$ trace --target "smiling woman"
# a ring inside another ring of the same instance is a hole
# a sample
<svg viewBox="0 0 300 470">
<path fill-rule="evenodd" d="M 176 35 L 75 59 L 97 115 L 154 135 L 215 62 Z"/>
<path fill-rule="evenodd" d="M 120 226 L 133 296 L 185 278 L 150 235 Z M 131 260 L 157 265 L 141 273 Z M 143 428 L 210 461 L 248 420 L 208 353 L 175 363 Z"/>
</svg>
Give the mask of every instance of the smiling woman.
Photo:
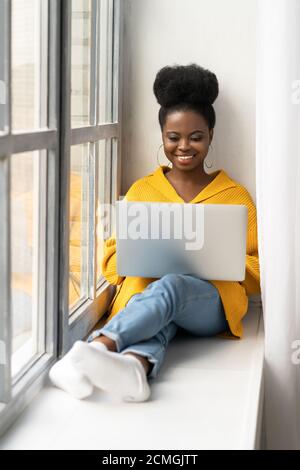
<svg viewBox="0 0 300 470">
<path fill-rule="evenodd" d="M 218 95 L 218 82 L 215 74 L 192 63 L 189 67 L 179 66 L 172 67 L 166 66 L 159 71 L 154 82 L 153 90 L 157 100 L 161 107 L 159 113 L 159 121 L 162 132 L 162 137 L 165 155 L 174 166 L 166 173 L 166 177 L 185 201 L 191 200 L 208 184 L 214 179 L 215 175 L 208 175 L 205 171 L 203 165 L 213 138 L 213 131 L 216 121 L 215 112 L 212 105 Z"/>
<path fill-rule="evenodd" d="M 207 154 L 212 140 L 213 130 L 209 130 L 205 119 L 194 111 L 175 111 L 167 116 L 162 134 L 163 138 L 164 150 L 167 157 L 177 168 L 177 162 L 193 162 L 193 168 L 197 167 L 199 160 L 203 161 Z"/>
<path fill-rule="evenodd" d="M 102 270 L 104 276 L 110 283 L 120 286 L 109 306 L 103 328 L 97 328 L 89 335 L 87 342 L 77 341 L 68 353 L 50 372 L 52 383 L 74 396 L 85 398 L 91 394 L 95 386 L 125 401 L 134 402 L 146 401 L 150 395 L 148 380 L 156 378 L 164 361 L 167 347 L 176 334 L 178 327 L 198 336 L 216 336 L 241 338 L 243 333 L 241 320 L 247 311 L 248 303 L 247 294 L 259 292 L 259 269 L 258 262 L 255 207 L 247 190 L 228 176 L 224 170 L 219 170 L 209 175 L 204 171 L 203 165 L 212 139 L 215 122 L 215 114 L 212 104 L 218 94 L 218 83 L 215 74 L 195 64 L 186 66 L 165 67 L 159 71 L 154 83 L 154 92 L 161 106 L 159 117 L 165 154 L 172 164 L 172 168 L 161 167 L 135 182 L 129 189 L 125 197 L 127 201 L 159 202 L 168 203 L 182 202 L 217 204 L 239 204 L 247 206 L 249 215 L 246 266 L 246 278 L 244 282 L 226 281 L 208 281 L 196 276 L 171 272 L 158 279 L 139 276 L 120 276 L 117 271 L 116 256 L 116 242 L 114 234 L 105 243 Z"/>
<path fill-rule="evenodd" d="M 191 200 L 208 184 L 214 179 L 215 175 L 208 175 L 204 170 L 203 163 L 208 153 L 213 134 L 213 130 L 209 128 L 204 118 L 196 112 L 191 111 L 175 111 L 169 114 L 166 119 L 162 135 L 165 154 L 168 159 L 173 165 L 172 169 L 166 172 L 166 177 L 175 188 L 178 194 L 187 202 Z"/>
</svg>

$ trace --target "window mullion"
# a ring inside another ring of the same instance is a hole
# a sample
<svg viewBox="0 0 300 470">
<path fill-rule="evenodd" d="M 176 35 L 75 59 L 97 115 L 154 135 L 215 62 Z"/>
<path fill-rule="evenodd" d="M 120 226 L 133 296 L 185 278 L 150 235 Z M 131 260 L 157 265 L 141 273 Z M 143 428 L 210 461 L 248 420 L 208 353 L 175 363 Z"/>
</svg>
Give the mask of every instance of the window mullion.
<svg viewBox="0 0 300 470">
<path fill-rule="evenodd" d="M 113 3 L 113 47 L 112 51 L 113 55 L 112 64 L 113 69 L 112 72 L 112 122 L 119 121 L 118 104 L 119 106 L 119 94 L 120 72 L 120 17 L 120 5 L 119 0 L 114 0 Z"/>
<path fill-rule="evenodd" d="M 81 195 L 81 236 L 81 258 L 80 269 L 81 273 L 80 276 L 81 280 L 80 285 L 80 292 L 87 293 L 89 288 L 89 275 L 90 253 L 90 229 L 89 224 L 91 204 L 91 196 L 92 188 L 91 186 L 92 182 L 90 176 L 91 168 L 94 157 L 94 153 L 93 144 L 84 144 L 88 151 L 87 155 L 83 150 L 82 157 L 82 166 L 81 171 L 82 173 Z"/>
<path fill-rule="evenodd" d="M 48 228 L 47 235 L 47 258 L 46 262 L 47 266 L 46 277 L 46 332 L 45 330 L 46 352 L 57 357 L 58 347 L 59 285 L 58 279 L 59 269 L 59 213 L 60 201 L 59 197 L 60 193 L 59 180 L 60 146 L 60 90 L 61 82 L 60 78 L 61 40 L 60 22 L 61 20 L 60 1 L 49 1 L 49 52 L 48 75 L 48 125 L 50 129 L 57 129 L 54 149 L 48 150 L 47 169 L 47 224 Z"/>
<path fill-rule="evenodd" d="M 39 98 L 40 102 L 39 109 L 39 114 L 38 118 L 37 127 L 47 127 L 48 123 L 48 119 L 45 120 L 47 113 L 47 98 L 49 86 L 48 78 L 49 72 L 49 67 L 45 68 L 44 64 L 47 59 L 48 55 L 48 42 L 49 36 L 48 32 L 49 24 L 49 8 L 48 1 L 43 1 L 38 4 L 39 8 L 37 22 L 39 30 L 39 35 L 41 44 L 35 44 L 36 52 L 38 56 L 39 70 L 37 70 L 38 76 L 37 83 L 39 88 L 38 93 Z"/>
<path fill-rule="evenodd" d="M 57 134 L 56 130 L 45 130 L 43 131 L 30 132 L 22 133 L 17 133 L 12 136 L 11 149 L 12 154 L 30 152 L 37 150 L 41 150 L 47 148 L 53 148 L 57 143 Z"/>
<path fill-rule="evenodd" d="M 1 189 L 0 208 L 0 215 L 2 222 L 2 227 L 0 239 L 0 283 L 1 287 L 0 304 L 0 402 L 9 403 L 11 396 L 11 333 L 12 329 L 11 322 L 10 306 L 11 302 L 10 291 L 10 251 L 9 247 L 10 233 L 10 189 L 9 162 L 8 158 L 0 159 L 0 185 Z"/>
<path fill-rule="evenodd" d="M 107 92 L 106 101 L 106 108 L 108 112 L 110 122 L 113 118 L 112 112 L 113 110 L 113 77 L 114 73 L 113 66 L 113 45 L 114 23 L 114 2 L 112 1 L 108 3 L 107 14 L 107 51 L 109 51 L 108 57 L 107 66 L 108 73 L 106 73 L 107 86 L 106 87 Z"/>
<path fill-rule="evenodd" d="M 116 200 L 118 200 L 119 196 L 118 192 L 117 191 L 117 182 L 118 160 L 118 150 L 119 144 L 117 139 L 112 139 L 111 158 L 111 194 L 110 198 L 111 200 L 111 204 L 114 205 Z M 115 229 L 115 227 L 111 227 L 111 231 Z M 111 221 L 114 222 L 115 224 L 115 221 Z"/>
<path fill-rule="evenodd" d="M 94 126 L 87 126 L 79 128 L 75 128 L 71 130 L 71 145 L 77 145 L 88 142 L 94 142 L 98 141 L 102 139 L 107 139 L 119 136 L 118 135 L 118 123 L 113 123 L 111 124 L 105 124 Z"/>
<path fill-rule="evenodd" d="M 60 274 L 59 311 L 59 354 L 63 354 L 67 352 L 70 346 L 69 341 L 69 249 L 69 229 L 70 211 L 69 207 L 70 187 L 70 145 L 71 141 L 70 137 L 71 115 L 71 13 L 71 0 L 65 0 L 61 5 L 61 88 L 61 104 L 60 127 L 60 159 L 61 161 L 60 174 L 60 265 L 59 270 Z"/>
<path fill-rule="evenodd" d="M 10 168 L 9 153 L 4 158 L 0 158 L 0 186 L 1 190 L 0 207 L 0 217 L 2 221 L 2 227 L 0 239 L 0 284 L 1 288 L 0 303 L 0 402 L 7 403 L 10 401 L 12 392 L 11 369 L 12 333 L 11 304 L 11 288 L 10 235 L 11 226 L 10 221 Z M 6 88 L 6 122 L 8 130 L 8 139 L 10 138 L 11 126 L 11 4 L 7 0 L 2 6 L 3 10 L 2 20 L 4 23 L 3 33 L 5 37 L 6 50 L 4 51 L 6 55 L 6 69 L 4 73 Z M 5 28 L 5 18 L 7 26 Z"/>
<path fill-rule="evenodd" d="M 90 145 L 88 168 L 89 188 L 89 202 L 88 239 L 88 288 L 89 298 L 93 300 L 96 298 L 96 264 L 97 260 L 96 217 L 98 191 L 98 187 L 97 183 L 98 179 L 97 171 L 98 147 L 97 143 L 93 141 Z M 91 29 L 91 55 L 90 94 L 90 125 L 95 127 L 98 123 L 99 77 L 99 3 L 97 0 L 92 0 Z"/>
<path fill-rule="evenodd" d="M 113 161 L 115 168 L 114 174 L 115 182 L 115 190 L 114 188 L 115 199 L 118 199 L 121 194 L 121 166 L 122 148 L 121 144 L 122 140 L 122 100 L 119 98 L 123 96 L 123 42 L 119 39 L 123 37 L 124 11 L 124 3 L 119 0 L 114 0 L 114 47 L 113 51 L 114 57 L 114 77 L 113 106 L 113 121 L 118 121 L 117 150 Z"/>
<path fill-rule="evenodd" d="M 96 224 L 96 212 L 97 190 L 97 177 L 96 166 L 98 155 L 97 143 L 91 143 L 90 146 L 88 166 L 89 190 L 89 208 L 88 215 L 89 213 L 88 225 L 88 291 L 90 299 L 95 299 L 96 295 Z"/>
<path fill-rule="evenodd" d="M 113 200 L 113 192 L 112 194 L 113 188 L 113 139 L 110 139 L 106 144 L 107 171 L 106 182 L 106 196 L 107 200 L 111 206 L 109 217 L 108 225 L 109 227 L 109 235 L 111 236 L 112 234 L 113 222 L 112 218 L 113 214 L 112 208 Z"/>
<path fill-rule="evenodd" d="M 1 33 L 0 42 L 0 54 L 2 54 L 0 66 L 2 69 L 0 72 L 1 87 L 0 92 L 0 101 L 3 111 L 2 115 L 0 118 L 0 130 L 6 133 L 10 130 L 11 126 L 10 127 L 11 119 L 10 98 L 11 90 L 10 81 L 11 71 L 10 73 L 11 61 L 10 55 L 11 47 L 11 1 L 5 0 L 0 3 L 0 29 Z"/>
<path fill-rule="evenodd" d="M 91 47 L 90 68 L 91 66 L 90 75 L 90 125 L 93 126 L 97 125 L 98 121 L 98 105 L 97 101 L 98 97 L 98 79 L 99 75 L 98 70 L 98 57 L 99 53 L 98 34 L 99 27 L 98 26 L 99 2 L 96 0 L 92 0 L 91 7 Z"/>
<path fill-rule="evenodd" d="M 107 84 L 106 88 L 107 92 L 106 101 L 106 108 L 108 111 L 109 119 L 113 121 L 113 78 L 114 74 L 113 65 L 114 65 L 113 60 L 114 53 L 113 49 L 114 45 L 114 11 L 115 5 L 114 1 L 110 1 L 112 2 L 108 2 L 107 11 L 107 51 L 109 51 L 107 63 L 107 68 L 109 72 L 106 75 Z M 112 139 L 106 141 L 105 150 L 106 166 L 106 175 L 105 179 L 106 185 L 105 194 L 106 192 L 105 201 L 110 204 L 112 203 L 111 192 L 112 170 Z M 112 222 L 112 213 L 110 210 L 108 223 L 109 227 L 109 231 L 111 232 Z"/>
</svg>

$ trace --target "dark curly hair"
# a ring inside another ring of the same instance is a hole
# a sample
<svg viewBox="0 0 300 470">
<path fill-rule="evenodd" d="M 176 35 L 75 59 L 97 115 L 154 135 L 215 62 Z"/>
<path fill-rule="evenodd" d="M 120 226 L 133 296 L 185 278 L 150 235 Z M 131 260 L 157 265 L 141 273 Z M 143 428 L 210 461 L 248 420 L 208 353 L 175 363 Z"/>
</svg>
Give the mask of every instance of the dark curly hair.
<svg viewBox="0 0 300 470">
<path fill-rule="evenodd" d="M 162 131 L 166 120 L 167 115 L 171 112 L 178 111 L 192 110 L 201 114 L 207 123 L 209 129 L 213 129 L 216 121 L 215 111 L 212 105 L 218 96 L 219 90 L 218 81 L 216 75 L 210 71 L 196 64 L 191 64 L 186 66 L 175 65 L 173 66 L 166 66 L 159 70 L 156 76 L 153 87 L 153 91 L 158 102 L 161 106 L 158 117 L 160 126 Z"/>
</svg>

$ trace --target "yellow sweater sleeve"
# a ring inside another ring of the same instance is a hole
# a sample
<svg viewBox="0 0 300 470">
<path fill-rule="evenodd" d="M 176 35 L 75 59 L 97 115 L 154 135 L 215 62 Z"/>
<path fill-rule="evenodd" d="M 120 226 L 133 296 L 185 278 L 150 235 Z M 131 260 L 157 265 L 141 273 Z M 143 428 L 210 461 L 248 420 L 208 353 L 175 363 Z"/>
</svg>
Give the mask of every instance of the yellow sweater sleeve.
<svg viewBox="0 0 300 470">
<path fill-rule="evenodd" d="M 247 295 L 260 293 L 260 272 L 258 250 L 257 226 L 256 215 L 256 210 L 254 207 L 254 216 L 250 222 L 250 227 L 248 233 L 247 245 L 246 264 L 246 273 L 245 280 L 241 283 L 245 288 Z"/>
<path fill-rule="evenodd" d="M 121 284 L 125 278 L 124 276 L 120 276 L 117 272 L 116 253 L 116 236 L 114 232 L 110 238 L 105 241 L 104 246 L 104 254 L 102 260 L 102 274 L 110 284 L 117 285 Z M 132 188 L 134 187 L 135 183 L 134 183 L 127 192 L 124 198 L 124 200 L 128 198 L 128 194 L 132 192 Z"/>
<path fill-rule="evenodd" d="M 124 277 L 118 275 L 116 267 L 116 242 L 115 235 L 111 235 L 113 236 L 105 241 L 104 248 L 104 255 L 102 261 L 102 273 L 103 275 L 109 283 L 114 285 L 118 285 L 122 283 L 124 279 Z"/>
</svg>

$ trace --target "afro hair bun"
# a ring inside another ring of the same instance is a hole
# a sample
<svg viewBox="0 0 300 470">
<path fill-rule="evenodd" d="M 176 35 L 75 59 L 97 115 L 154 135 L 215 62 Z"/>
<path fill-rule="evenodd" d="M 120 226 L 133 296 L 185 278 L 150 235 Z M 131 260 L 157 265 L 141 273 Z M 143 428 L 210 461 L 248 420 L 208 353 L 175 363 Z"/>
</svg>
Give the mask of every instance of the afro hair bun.
<svg viewBox="0 0 300 470">
<path fill-rule="evenodd" d="M 196 64 L 191 64 L 186 66 L 181 66 L 177 65 L 171 66 L 166 66 L 159 70 L 154 81 L 153 90 L 155 96 L 159 104 L 163 107 L 167 108 L 181 103 L 185 103 L 194 105 L 203 104 L 213 104 L 217 97 L 219 92 L 218 81 L 216 75 L 208 70 Z"/>
</svg>

